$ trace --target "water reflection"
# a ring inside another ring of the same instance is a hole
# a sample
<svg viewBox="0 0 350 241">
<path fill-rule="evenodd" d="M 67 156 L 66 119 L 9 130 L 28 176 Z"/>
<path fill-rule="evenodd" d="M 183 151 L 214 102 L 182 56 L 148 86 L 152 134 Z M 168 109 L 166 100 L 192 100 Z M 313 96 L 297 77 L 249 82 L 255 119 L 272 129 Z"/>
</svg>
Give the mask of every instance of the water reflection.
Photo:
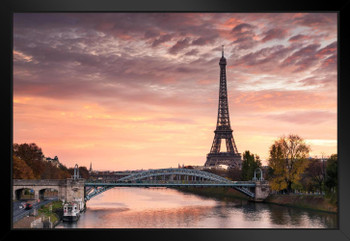
<svg viewBox="0 0 350 241">
<path fill-rule="evenodd" d="M 229 199 L 222 201 L 209 198 L 205 198 L 171 189 L 161 188 L 115 188 L 104 193 L 90 200 L 87 204 L 87 211 L 81 215 L 80 220 L 76 223 L 71 224 L 65 223 L 58 225 L 58 228 L 335 228 L 337 225 L 337 219 L 335 214 L 307 211 L 299 209 L 261 203 L 254 203 L 239 199 Z"/>
</svg>

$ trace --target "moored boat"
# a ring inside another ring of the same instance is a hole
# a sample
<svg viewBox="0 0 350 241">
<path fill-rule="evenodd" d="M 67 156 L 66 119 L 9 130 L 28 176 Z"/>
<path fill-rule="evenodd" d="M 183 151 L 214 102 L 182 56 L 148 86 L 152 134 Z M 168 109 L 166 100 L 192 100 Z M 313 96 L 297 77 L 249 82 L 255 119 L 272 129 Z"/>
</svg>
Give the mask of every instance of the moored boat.
<svg viewBox="0 0 350 241">
<path fill-rule="evenodd" d="M 62 216 L 63 221 L 68 222 L 75 222 L 79 220 L 80 216 L 80 211 L 76 202 L 71 202 L 69 203 L 65 203 L 63 207 L 63 218 Z"/>
</svg>

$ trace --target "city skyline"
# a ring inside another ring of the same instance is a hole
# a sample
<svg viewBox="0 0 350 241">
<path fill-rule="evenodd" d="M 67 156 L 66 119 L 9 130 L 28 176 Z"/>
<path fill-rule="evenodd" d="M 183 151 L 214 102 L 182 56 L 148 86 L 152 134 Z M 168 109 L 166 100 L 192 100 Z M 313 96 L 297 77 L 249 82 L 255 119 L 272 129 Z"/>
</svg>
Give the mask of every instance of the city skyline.
<svg viewBox="0 0 350 241">
<path fill-rule="evenodd" d="M 247 150 L 267 160 L 269 148 L 275 140 L 283 135 L 298 134 L 311 146 L 311 156 L 331 155 L 337 153 L 337 13 L 14 13 L 13 78 L 14 143 L 35 143 L 42 149 L 45 156 L 57 156 L 64 165 L 71 167 L 77 164 L 88 167 L 92 161 L 94 170 L 118 170 L 175 167 L 179 164 L 192 165 L 205 165 L 206 155 L 210 149 L 216 124 L 219 86 L 219 60 L 221 56 L 221 46 L 225 44 L 225 55 L 227 62 L 228 103 L 231 125 L 239 153 Z"/>
</svg>

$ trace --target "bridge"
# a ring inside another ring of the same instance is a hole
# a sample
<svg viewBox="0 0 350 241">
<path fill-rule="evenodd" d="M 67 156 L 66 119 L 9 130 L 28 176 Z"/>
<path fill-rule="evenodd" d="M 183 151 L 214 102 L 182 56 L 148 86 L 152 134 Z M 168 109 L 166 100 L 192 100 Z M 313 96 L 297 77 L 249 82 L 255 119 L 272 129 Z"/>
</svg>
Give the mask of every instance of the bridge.
<svg viewBox="0 0 350 241">
<path fill-rule="evenodd" d="M 139 172 L 126 176 L 114 181 L 103 181 L 99 180 L 91 181 L 87 180 L 85 183 L 86 191 L 85 200 L 87 201 L 96 196 L 115 187 L 231 187 L 248 196 L 251 200 L 258 201 L 262 201 L 266 199 L 269 194 L 269 187 L 268 182 L 262 180 L 250 181 L 232 181 L 217 175 L 207 172 L 193 169 L 175 168 L 168 168 L 166 169 L 158 169 Z"/>
<path fill-rule="evenodd" d="M 53 189 L 58 191 L 58 198 L 61 200 L 72 201 L 78 199 L 84 200 L 84 192 L 85 194 L 84 187 L 85 179 L 80 178 L 76 179 L 72 178 L 66 179 L 43 179 L 39 180 L 31 179 L 13 179 L 13 200 L 17 200 L 20 199 L 20 193 L 25 189 L 29 189 L 33 190 L 34 194 L 34 199 L 38 200 L 39 199 L 43 199 L 45 190 L 49 189 Z"/>
<path fill-rule="evenodd" d="M 102 193 L 116 187 L 231 187 L 248 196 L 250 200 L 258 202 L 265 200 L 268 197 L 270 190 L 268 182 L 254 177 L 253 181 L 232 181 L 220 176 L 207 172 L 194 169 L 176 168 L 158 169 L 136 172 L 118 179 L 87 180 L 79 177 L 78 169 L 76 167 L 74 177 L 63 180 L 29 180 L 17 179 L 13 180 L 13 199 L 18 199 L 20 191 L 24 189 L 33 189 L 35 198 L 40 198 L 44 191 L 48 188 L 58 190 L 58 197 L 60 200 L 85 202 Z"/>
</svg>

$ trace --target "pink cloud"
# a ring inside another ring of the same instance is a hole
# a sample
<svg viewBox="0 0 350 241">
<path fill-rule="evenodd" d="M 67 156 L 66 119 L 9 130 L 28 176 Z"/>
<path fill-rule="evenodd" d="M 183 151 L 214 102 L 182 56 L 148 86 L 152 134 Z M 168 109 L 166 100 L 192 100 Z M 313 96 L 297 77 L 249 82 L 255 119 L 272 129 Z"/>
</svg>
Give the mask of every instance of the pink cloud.
<svg viewBox="0 0 350 241">
<path fill-rule="evenodd" d="M 229 98 L 232 102 L 232 106 L 234 106 L 235 110 L 238 110 L 246 112 L 256 111 L 267 112 L 274 112 L 280 110 L 293 110 L 297 109 L 306 110 L 310 110 L 322 108 L 323 109 L 335 109 L 337 105 L 336 98 L 330 97 L 323 94 L 311 91 L 303 91 L 305 92 L 297 91 L 272 91 L 266 90 L 257 92 L 256 91 L 246 92 L 240 92 L 237 96 L 237 91 L 235 95 L 229 96 Z"/>
<path fill-rule="evenodd" d="M 301 34 L 297 34 L 299 35 L 295 35 L 291 37 L 290 37 L 288 41 L 292 42 L 296 42 L 302 40 L 306 40 L 310 39 L 310 36 L 305 35 Z"/>
<path fill-rule="evenodd" d="M 285 29 L 276 28 L 270 29 L 264 33 L 263 34 L 264 38 L 260 41 L 265 42 L 275 39 L 282 39 L 286 37 L 288 33 L 289 32 Z"/>
<path fill-rule="evenodd" d="M 266 155 L 270 142 L 277 136 L 291 132 L 313 139 L 336 139 L 337 81 L 337 54 L 337 41 L 336 14 L 322 13 L 94 13 L 42 13 L 38 14 L 16 13 L 14 24 L 14 142 L 37 142 L 46 155 L 57 155 L 72 166 L 76 161 L 88 166 L 91 160 L 97 168 L 151 168 L 145 157 L 152 157 L 152 167 L 177 166 L 178 162 L 203 164 L 211 144 L 216 123 L 219 81 L 219 60 L 221 56 L 221 45 L 225 44 L 230 115 L 240 151 L 249 150 L 262 156 Z"/>
<path fill-rule="evenodd" d="M 335 112 L 323 111 L 318 111 L 308 110 L 306 111 L 292 111 L 281 114 L 277 114 L 269 115 L 268 118 L 280 120 L 296 124 L 307 125 L 313 125 L 323 123 L 327 123 L 331 122 L 334 125 L 337 118 L 337 114 Z"/>
</svg>

